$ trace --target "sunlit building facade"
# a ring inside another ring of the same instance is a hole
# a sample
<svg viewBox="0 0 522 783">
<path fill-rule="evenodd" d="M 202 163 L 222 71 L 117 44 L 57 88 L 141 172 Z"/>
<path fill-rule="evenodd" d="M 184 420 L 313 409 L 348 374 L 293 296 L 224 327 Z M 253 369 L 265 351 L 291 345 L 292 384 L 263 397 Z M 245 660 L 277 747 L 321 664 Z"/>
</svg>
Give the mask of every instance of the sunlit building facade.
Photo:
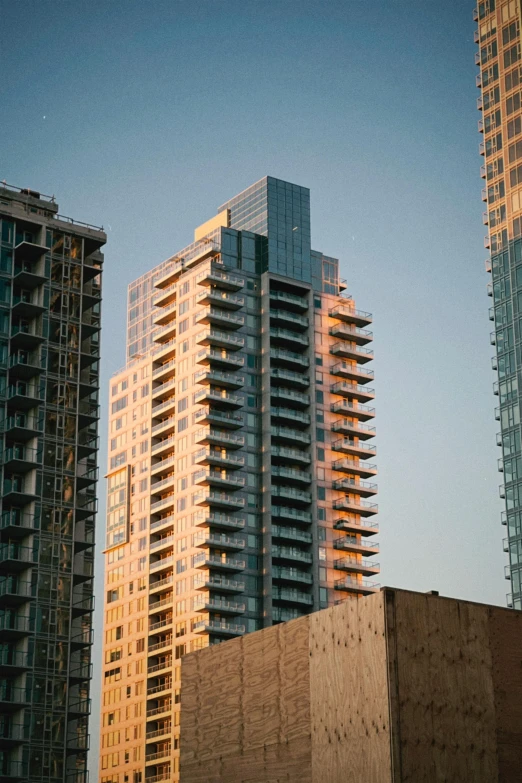
<svg viewBox="0 0 522 783">
<path fill-rule="evenodd" d="M 5 783 L 85 783 L 90 705 L 94 546 L 98 439 L 98 410 L 102 248 L 107 238 L 101 229 L 60 216 L 54 198 L 2 184 L 0 190 L 0 460 L 2 488 L 0 524 L 0 782 Z"/>
<path fill-rule="evenodd" d="M 474 41 L 480 46 L 475 58 L 481 72 L 475 77 L 481 93 L 478 99 L 478 109 L 483 113 L 478 125 L 484 139 L 480 142 L 480 152 L 485 158 L 480 172 L 485 182 L 481 196 L 487 207 L 483 217 L 488 230 L 484 245 L 491 252 L 485 266 L 492 275 L 492 281 L 488 286 L 488 294 L 494 298 L 489 314 L 495 328 L 491 335 L 491 343 L 497 347 L 492 368 L 498 372 L 498 380 L 494 385 L 494 392 L 500 398 L 495 417 L 501 423 L 497 443 L 503 449 L 498 469 L 504 473 L 500 493 L 507 505 L 501 520 L 508 527 L 503 549 L 509 553 L 510 564 L 506 568 L 505 576 L 511 583 L 511 590 L 507 597 L 508 605 L 522 610 L 522 445 L 521 440 L 522 340 L 522 93 L 521 0 L 484 0 L 474 9 L 474 19 L 478 24 Z"/>
<path fill-rule="evenodd" d="M 191 651 L 320 609 L 338 601 L 376 591 L 376 523 L 373 407 L 371 314 L 357 310 L 339 278 L 338 261 L 311 249 L 309 190 L 268 176 L 219 208 L 218 215 L 196 230 L 193 243 L 129 286 L 128 363 L 111 381 L 100 783 L 148 783 L 179 780 L 180 657 Z"/>
</svg>

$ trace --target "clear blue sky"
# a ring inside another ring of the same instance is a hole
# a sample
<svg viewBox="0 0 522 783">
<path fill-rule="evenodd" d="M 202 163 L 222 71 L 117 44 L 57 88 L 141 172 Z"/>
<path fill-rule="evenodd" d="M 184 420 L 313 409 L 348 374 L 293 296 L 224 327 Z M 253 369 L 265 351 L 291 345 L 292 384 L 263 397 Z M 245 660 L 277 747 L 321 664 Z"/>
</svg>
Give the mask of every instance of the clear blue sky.
<svg viewBox="0 0 522 783">
<path fill-rule="evenodd" d="M 472 3 L 453 0 L 236 1 L 116 0 L 0 0 L 2 72 L 1 84 L 0 180 L 57 195 L 62 213 L 108 228 L 104 282 L 103 401 L 110 374 L 124 363 L 126 284 L 192 240 L 192 228 L 212 216 L 224 201 L 267 173 L 311 188 L 313 247 L 337 257 L 359 308 L 374 311 L 380 500 L 382 583 L 503 605 L 509 584 L 503 578 L 502 536 L 496 459 L 493 382 L 484 260 L 480 191 Z M 100 515 L 97 560 L 101 564 L 104 520 Z M 95 587 L 100 611 L 103 591 L 101 579 Z M 101 465 L 106 463 L 104 417 Z M 97 724 L 93 717 L 92 746 L 97 746 Z"/>
</svg>

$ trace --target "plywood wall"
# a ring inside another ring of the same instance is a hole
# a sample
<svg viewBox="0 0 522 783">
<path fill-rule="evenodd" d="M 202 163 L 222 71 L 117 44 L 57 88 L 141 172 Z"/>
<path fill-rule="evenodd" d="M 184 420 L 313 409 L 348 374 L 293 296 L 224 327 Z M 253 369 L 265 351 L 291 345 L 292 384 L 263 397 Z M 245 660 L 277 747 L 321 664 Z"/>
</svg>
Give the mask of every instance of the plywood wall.
<svg viewBox="0 0 522 783">
<path fill-rule="evenodd" d="M 488 607 L 480 605 L 409 592 L 386 590 L 386 595 L 392 720 L 393 728 L 393 780 L 397 783 L 449 783 L 455 781 L 472 781 L 476 783 L 498 783 L 495 701 L 491 673 L 492 664 Z"/>
<path fill-rule="evenodd" d="M 301 619 L 210 648 L 185 658 L 182 663 L 181 740 L 181 780 L 186 783 L 311 783 L 309 655 L 308 651 L 309 617 Z"/>
<path fill-rule="evenodd" d="M 312 783 L 343 783 L 365 781 L 373 783 L 391 783 L 390 768 L 390 733 L 388 707 L 385 631 L 382 593 L 365 600 L 352 600 L 310 616 L 310 672 L 312 739 Z"/>
</svg>

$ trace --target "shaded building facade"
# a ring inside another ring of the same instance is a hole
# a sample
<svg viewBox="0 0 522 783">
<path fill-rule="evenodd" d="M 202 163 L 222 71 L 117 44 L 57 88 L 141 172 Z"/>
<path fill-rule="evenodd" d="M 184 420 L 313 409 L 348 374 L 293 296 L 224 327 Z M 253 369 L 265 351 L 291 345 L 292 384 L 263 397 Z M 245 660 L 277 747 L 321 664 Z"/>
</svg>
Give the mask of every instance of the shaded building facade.
<svg viewBox="0 0 522 783">
<path fill-rule="evenodd" d="M 59 215 L 54 198 L 3 184 L 0 188 L 0 386 L 2 498 L 0 532 L 0 782 L 85 783 L 90 703 L 94 545 L 97 469 L 100 312 L 103 230 Z"/>
<path fill-rule="evenodd" d="M 338 261 L 310 248 L 310 196 L 307 188 L 266 177 L 220 207 L 217 215 L 195 231 L 194 242 L 129 286 L 128 363 L 111 381 L 103 689 L 100 782 L 105 783 L 176 781 L 179 776 L 180 659 L 185 653 L 329 606 L 342 599 L 374 592 L 379 566 L 372 558 L 378 553 L 374 474 L 374 419 L 371 361 L 371 314 L 357 310 L 339 278 Z"/>
</svg>

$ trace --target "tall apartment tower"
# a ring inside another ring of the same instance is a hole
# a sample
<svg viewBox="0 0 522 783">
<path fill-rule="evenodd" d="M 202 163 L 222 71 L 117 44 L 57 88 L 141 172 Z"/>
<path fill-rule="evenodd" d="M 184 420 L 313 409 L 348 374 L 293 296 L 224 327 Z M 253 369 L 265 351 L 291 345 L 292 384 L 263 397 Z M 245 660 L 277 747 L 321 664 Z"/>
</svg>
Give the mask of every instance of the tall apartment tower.
<svg viewBox="0 0 522 783">
<path fill-rule="evenodd" d="M 195 230 L 195 242 L 129 286 L 128 365 L 111 380 L 102 725 L 100 783 L 152 783 L 179 780 L 180 658 L 184 653 L 318 610 L 344 599 L 373 592 L 379 587 L 367 578 L 378 573 L 375 512 L 375 466 L 367 461 L 375 455 L 371 380 L 371 314 L 358 311 L 339 279 L 338 261 L 310 248 L 309 190 L 268 176 L 220 207 L 217 216 Z"/>
<path fill-rule="evenodd" d="M 498 371 L 498 381 L 493 386 L 500 403 L 495 412 L 500 425 L 497 443 L 503 448 L 498 470 L 503 471 L 504 484 L 500 488 L 501 497 L 507 502 L 502 521 L 508 527 L 503 549 L 509 553 L 510 565 L 506 567 L 506 579 L 511 579 L 511 591 L 507 597 L 508 605 L 522 610 L 522 452 L 521 429 L 522 387 L 522 95 L 521 0 L 484 0 L 474 9 L 474 20 L 479 23 L 474 37 L 479 46 L 475 62 L 481 69 L 475 80 L 481 92 L 477 107 L 482 113 L 478 128 L 484 137 L 479 148 L 485 159 L 480 174 L 487 181 L 481 195 L 487 206 L 483 219 L 488 228 L 484 246 L 491 252 L 485 266 L 492 275 L 492 282 L 488 284 L 488 294 L 493 297 L 493 305 L 490 309 L 490 320 L 494 321 L 495 329 L 491 334 L 491 343 L 497 346 L 492 368 Z"/>
<path fill-rule="evenodd" d="M 0 185 L 0 455 L 2 490 L 0 524 L 0 782 L 85 783 L 91 668 L 91 618 L 93 606 L 93 554 L 96 505 L 99 350 L 102 253 L 106 237 L 101 229 L 60 216 L 54 199 L 32 191 Z"/>
</svg>

